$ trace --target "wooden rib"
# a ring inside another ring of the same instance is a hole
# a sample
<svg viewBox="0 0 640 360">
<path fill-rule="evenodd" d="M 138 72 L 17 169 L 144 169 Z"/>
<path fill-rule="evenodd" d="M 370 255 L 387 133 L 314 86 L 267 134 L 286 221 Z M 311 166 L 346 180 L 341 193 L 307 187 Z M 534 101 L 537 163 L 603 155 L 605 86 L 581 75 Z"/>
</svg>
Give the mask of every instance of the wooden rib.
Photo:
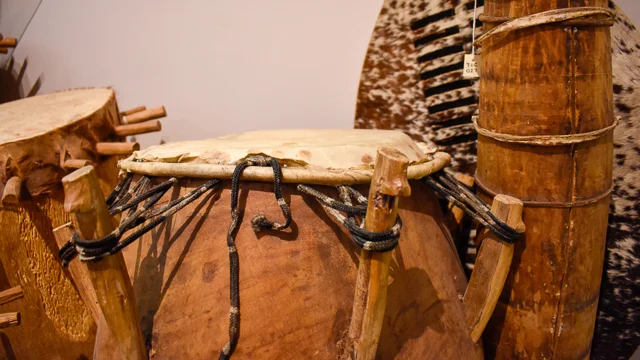
<svg viewBox="0 0 640 360">
<path fill-rule="evenodd" d="M 39 76 L 36 80 L 31 88 L 27 94 L 26 97 L 32 97 L 36 95 L 40 89 L 42 84 L 42 76 Z"/>
<path fill-rule="evenodd" d="M 9 179 L 5 185 L 4 190 L 2 196 L 2 204 L 7 205 L 14 205 L 19 203 L 21 197 L 22 189 L 22 181 L 19 177 L 15 176 Z"/>
<path fill-rule="evenodd" d="M 139 143 L 135 142 L 113 142 L 109 143 L 105 142 L 106 143 L 96 143 L 96 152 L 100 155 L 129 155 L 136 151 L 140 149 Z"/>
<path fill-rule="evenodd" d="M 494 233 L 485 232 L 472 275 L 463 299 L 467 321 L 470 329 L 470 336 L 474 342 L 478 342 L 494 310 L 505 283 L 512 261 L 514 249 L 514 245 L 502 242 Z M 518 199 L 504 195 L 498 195 L 493 199 L 492 213 L 512 227 L 524 232 L 524 226 L 522 219 L 523 203 Z"/>
<path fill-rule="evenodd" d="M 6 328 L 14 326 L 18 326 L 20 323 L 21 318 L 19 312 L 10 312 L 12 313 L 8 313 L 0 314 L 0 329 Z"/>
<path fill-rule="evenodd" d="M 1 40 L 0 41 L 0 47 L 15 47 L 17 44 L 17 39 L 15 38 L 10 37 L 6 37 Z"/>
<path fill-rule="evenodd" d="M 160 131 L 162 128 L 161 124 L 159 120 L 153 120 L 134 124 L 115 126 L 115 132 L 117 136 L 125 136 L 142 134 L 147 133 Z"/>
<path fill-rule="evenodd" d="M 164 106 L 156 107 L 137 112 L 133 114 L 123 117 L 123 123 L 128 124 L 133 124 L 155 119 L 165 117 L 167 114 Z"/>
<path fill-rule="evenodd" d="M 118 253 L 113 255 L 107 256 L 99 261 L 85 263 L 105 320 L 124 358 L 135 360 L 147 360 L 148 356 L 140 326 L 133 289 L 122 254 Z M 95 170 L 91 165 L 78 170 L 66 176 L 62 179 L 65 195 L 64 207 L 67 212 L 74 213 L 75 222 L 83 238 L 88 239 L 97 239 L 105 236 L 112 232 L 115 228 L 113 219 L 109 213 Z"/>
<path fill-rule="evenodd" d="M 132 115 L 132 114 L 146 110 L 146 106 L 139 106 L 134 108 L 121 112 L 120 113 L 121 116 L 125 116 Z"/>
<path fill-rule="evenodd" d="M 77 169 L 81 168 L 85 166 L 91 165 L 91 161 L 90 160 L 80 159 L 68 159 L 67 161 L 66 159 L 62 165 L 63 170 L 64 169 Z"/>
<path fill-rule="evenodd" d="M 21 286 L 17 286 L 0 292 L 0 305 L 3 305 L 7 303 L 11 302 L 24 296 Z"/>
<path fill-rule="evenodd" d="M 7 62 L 5 66 L 5 70 L 8 72 L 12 73 L 15 61 L 14 57 L 12 55 Z"/>
<path fill-rule="evenodd" d="M 352 316 L 349 332 L 349 337 L 352 342 L 354 357 L 360 360 L 373 360 L 376 354 L 386 306 L 388 283 L 389 268 L 392 252 L 373 252 L 362 249 L 356 282 L 356 286 Z M 364 228 L 372 232 L 380 232 L 388 230 L 395 225 L 397 216 L 399 196 L 409 196 L 411 190 L 408 183 L 407 174 L 408 160 L 405 155 L 394 149 L 383 147 L 378 150 L 376 163 L 369 193 L 369 201 L 366 214 Z M 352 349 L 347 345 L 347 353 Z"/>
<path fill-rule="evenodd" d="M 71 261 L 65 269 L 69 276 L 72 280 L 80 296 L 96 324 L 98 324 L 102 314 L 93 285 L 90 279 L 88 269 L 79 261 Z M 64 246 L 72 237 L 75 231 L 74 225 L 70 222 L 53 229 L 54 237 L 58 246 L 58 250 Z"/>
</svg>

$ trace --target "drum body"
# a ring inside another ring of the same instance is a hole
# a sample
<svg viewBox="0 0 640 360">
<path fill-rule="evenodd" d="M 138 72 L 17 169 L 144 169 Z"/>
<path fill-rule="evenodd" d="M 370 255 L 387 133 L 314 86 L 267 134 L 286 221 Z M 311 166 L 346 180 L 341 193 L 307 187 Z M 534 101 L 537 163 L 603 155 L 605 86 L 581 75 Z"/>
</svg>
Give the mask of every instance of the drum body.
<svg viewBox="0 0 640 360">
<path fill-rule="evenodd" d="M 1 184 L 6 184 L 9 178 L 19 177 L 22 181 L 20 202 L 12 205 L 4 204 L 0 209 L 0 282 L 0 290 L 21 286 L 25 297 L 0 306 L 0 313 L 20 312 L 22 322 L 19 326 L 3 329 L 1 336 L 3 347 L 0 358 L 15 359 L 75 359 L 91 357 L 95 340 L 96 325 L 65 270 L 61 266 L 57 253 L 58 249 L 52 230 L 71 220 L 63 206 L 64 195 L 60 180 L 70 169 L 64 169 L 61 164 L 66 159 L 90 159 L 97 170 L 104 190 L 112 188 L 117 181 L 117 159 L 113 157 L 98 157 L 93 150 L 93 143 L 112 140 L 113 127 L 119 122 L 114 92 L 108 89 L 85 89 L 34 97 L 0 106 L 0 172 Z"/>
<path fill-rule="evenodd" d="M 354 244 L 347 229 L 332 218 L 315 199 L 298 191 L 295 183 L 283 184 L 284 200 L 290 205 L 293 222 L 288 230 L 256 232 L 251 227 L 251 218 L 260 213 L 275 221 L 282 221 L 282 212 L 274 196 L 272 181 L 258 181 L 244 178 L 240 183 L 238 210 L 244 215 L 235 240 L 240 261 L 240 340 L 231 359 L 342 359 L 352 312 L 360 248 Z M 231 180 L 223 180 L 214 190 L 187 206 L 123 251 L 134 289 L 143 331 L 154 359 L 209 359 L 217 357 L 228 339 L 229 313 L 229 256 L 227 246 L 227 233 L 231 217 Z M 461 301 L 467 282 L 450 236 L 443 225 L 441 209 L 434 193 L 421 182 L 411 180 L 412 196 L 401 199 L 399 213 L 404 224 L 398 247 L 393 250 L 387 305 L 378 350 L 379 359 L 482 359 L 482 346 L 471 341 Z M 233 162 L 227 155 L 235 151 L 240 158 L 246 153 L 279 154 L 282 164 L 293 164 L 296 153 L 322 162 L 328 158 L 311 150 L 269 147 L 256 141 L 255 147 L 244 148 L 236 143 L 227 151 L 201 143 L 186 150 L 180 143 L 151 148 L 133 157 L 151 159 L 150 166 L 192 161 L 195 167 L 206 168 L 202 163 L 208 161 Z M 178 198 L 204 183 L 205 179 L 182 177 L 178 185 L 164 195 L 156 207 Z M 104 331 L 98 330 L 95 353 L 96 359 L 112 359 L 117 356 Z M 317 189 L 337 199 L 336 187 L 313 185 Z M 146 163 L 130 159 L 120 163 L 122 168 Z M 363 195 L 368 193 L 368 185 L 354 185 Z M 341 141 L 324 133 L 328 143 Z M 152 179 L 156 185 L 167 178 L 159 176 Z M 348 156 L 356 156 L 355 146 L 351 146 Z M 292 170 L 284 168 L 285 183 Z M 280 144 L 293 143 L 280 135 Z M 370 163 L 374 158 L 357 155 Z M 380 142 L 374 142 L 371 148 L 374 152 Z M 342 147 L 332 147 L 339 153 L 344 151 Z"/>
<path fill-rule="evenodd" d="M 254 233 L 249 219 L 261 212 L 271 219 L 279 219 L 282 215 L 269 183 L 247 182 L 241 184 L 240 207 L 244 209 L 244 218 L 236 239 L 240 261 L 241 321 L 239 344 L 233 359 L 335 359 L 340 357 L 349 325 L 360 248 L 353 244 L 349 232 L 331 218 L 315 200 L 298 192 L 293 184 L 284 186 L 285 200 L 290 204 L 294 223 L 288 231 L 278 232 Z M 156 230 L 125 250 L 124 255 L 134 287 L 144 334 L 150 340 L 155 359 L 211 359 L 217 356 L 228 339 L 229 266 L 226 242 L 227 226 L 230 220 L 230 182 L 224 182 L 219 191 L 190 205 Z M 482 349 L 469 338 L 460 298 L 464 292 L 467 282 L 448 233 L 444 229 L 439 205 L 433 193 L 422 183 L 413 181 L 411 197 L 402 199 L 399 212 L 404 224 L 399 245 L 394 251 L 391 267 L 387 306 L 378 353 L 380 359 L 482 359 Z M 163 203 L 172 200 L 202 184 L 201 180 L 181 180 L 182 188 L 164 196 Z M 99 338 L 95 354 L 101 359 L 111 359 L 109 348 L 101 348 Z M 321 191 L 337 196 L 333 187 L 318 187 Z M 367 187 L 359 187 L 360 192 L 367 193 Z"/>
</svg>

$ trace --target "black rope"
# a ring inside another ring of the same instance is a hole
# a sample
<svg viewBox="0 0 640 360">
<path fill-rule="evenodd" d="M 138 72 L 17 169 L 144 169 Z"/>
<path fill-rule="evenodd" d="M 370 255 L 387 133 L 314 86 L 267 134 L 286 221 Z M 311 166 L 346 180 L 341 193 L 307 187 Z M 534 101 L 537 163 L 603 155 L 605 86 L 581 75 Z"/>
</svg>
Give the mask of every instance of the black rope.
<svg viewBox="0 0 640 360">
<path fill-rule="evenodd" d="M 107 206 L 110 207 L 114 204 L 116 200 L 122 196 L 129 188 L 134 174 L 129 171 L 122 180 L 116 186 L 112 192 L 108 197 L 106 201 Z"/>
<path fill-rule="evenodd" d="M 103 238 L 92 240 L 82 239 L 77 232 L 59 251 L 63 266 L 67 266 L 70 261 L 78 255 L 82 261 L 97 261 L 105 256 L 115 254 L 160 224 L 173 214 L 198 198 L 220 182 L 216 179 L 211 180 L 186 194 L 182 197 L 156 209 L 150 210 L 178 180 L 176 178 L 172 178 L 148 190 L 147 189 L 151 179 L 144 177 L 131 187 L 131 178 L 128 174 L 118 185 L 109 197 L 112 204 L 110 211 L 112 215 L 127 210 L 131 210 L 115 230 Z M 142 225 L 121 241 L 122 234 Z M 145 203 L 138 209 L 138 205 L 143 202 Z M 129 203 L 124 200 L 133 198 Z M 135 195 L 138 191 L 141 194 Z"/>
<path fill-rule="evenodd" d="M 468 187 L 458 181 L 444 170 L 441 170 L 426 177 L 422 178 L 423 182 L 431 187 L 436 193 L 439 196 L 445 200 L 451 202 L 471 216 L 474 220 L 490 229 L 493 232 L 503 241 L 507 243 L 514 244 L 523 234 L 516 229 L 511 227 L 492 213 L 489 205 L 472 192 Z"/>
<path fill-rule="evenodd" d="M 396 224 L 389 230 L 382 232 L 371 232 L 364 229 L 356 222 L 355 216 L 366 216 L 367 199 L 353 188 L 346 186 L 339 186 L 338 189 L 342 201 L 336 200 L 306 185 L 298 185 L 297 189 L 302 192 L 312 196 L 318 200 L 321 204 L 337 221 L 342 223 L 350 232 L 353 240 L 357 245 L 366 250 L 378 252 L 384 252 L 391 251 L 397 246 L 402 226 L 402 220 L 398 215 Z M 355 196 L 360 205 L 355 206 L 351 205 L 350 196 Z M 346 217 L 338 211 L 346 213 Z M 364 225 L 364 217 L 360 223 Z"/>
<path fill-rule="evenodd" d="M 273 170 L 274 180 L 274 194 L 285 218 L 285 223 L 282 224 L 268 220 L 265 215 L 261 213 L 255 216 L 251 222 L 254 231 L 258 231 L 270 229 L 277 230 L 282 230 L 288 228 L 291 222 L 291 212 L 282 195 L 282 173 L 280 165 L 277 159 L 269 157 L 259 156 L 255 156 L 247 159 L 237 165 L 232 176 L 231 197 L 231 221 L 227 235 L 227 245 L 229 254 L 230 270 L 230 301 L 229 324 L 229 340 L 222 350 L 219 357 L 220 360 L 229 360 L 239 341 L 240 321 L 239 265 L 239 259 L 235 242 L 235 237 L 238 229 L 240 214 L 238 210 L 238 204 L 240 177 L 245 169 L 250 166 L 271 166 Z"/>
</svg>

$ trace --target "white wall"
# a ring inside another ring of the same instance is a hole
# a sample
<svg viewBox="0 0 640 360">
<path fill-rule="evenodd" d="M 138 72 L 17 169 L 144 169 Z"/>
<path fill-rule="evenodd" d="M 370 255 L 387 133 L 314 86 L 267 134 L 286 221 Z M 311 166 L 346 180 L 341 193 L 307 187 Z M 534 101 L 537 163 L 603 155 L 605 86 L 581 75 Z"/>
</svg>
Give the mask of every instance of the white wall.
<svg viewBox="0 0 640 360">
<path fill-rule="evenodd" d="M 42 0 L 0 0 L 0 33 L 7 37 L 14 37 L 19 39 L 23 33 L 41 1 Z M 0 54 L 0 65 L 4 65 L 13 51 L 13 49 L 9 49 L 8 54 Z"/>
<path fill-rule="evenodd" d="M 636 0 L 614 0 L 623 10 L 636 26 L 636 27 L 640 27 L 640 1 Z"/>
<path fill-rule="evenodd" d="M 143 146 L 165 141 L 206 138 L 234 132 L 272 128 L 293 128 L 352 127 L 359 76 L 371 32 L 381 5 L 382 0 L 268 0 L 223 1 L 215 0 L 125 0 L 103 1 L 69 0 L 44 0 L 15 52 L 17 64 L 28 56 L 27 83 L 43 75 L 41 93 L 67 88 L 93 86 L 114 86 L 122 109 L 141 105 L 165 105 L 170 116 L 163 121 L 163 132 L 137 137 Z"/>
<path fill-rule="evenodd" d="M 24 86 L 27 91 L 39 75 L 43 77 L 41 93 L 67 88 L 93 86 L 114 86 L 122 109 L 141 105 L 166 105 L 169 115 L 163 122 L 163 132 L 137 137 L 143 146 L 169 141 L 206 138 L 234 132 L 272 128 L 293 128 L 352 127 L 359 75 L 368 43 L 382 0 L 247 0 L 241 1 L 199 0 L 122 0 L 100 1 L 72 0 L 44 0 L 16 49 L 15 55 L 18 65 L 28 56 L 29 62 Z M 635 23 L 640 25 L 640 3 L 636 0 L 618 0 Z M 0 0 L 0 5 L 22 3 L 26 10 L 32 0 Z"/>
</svg>

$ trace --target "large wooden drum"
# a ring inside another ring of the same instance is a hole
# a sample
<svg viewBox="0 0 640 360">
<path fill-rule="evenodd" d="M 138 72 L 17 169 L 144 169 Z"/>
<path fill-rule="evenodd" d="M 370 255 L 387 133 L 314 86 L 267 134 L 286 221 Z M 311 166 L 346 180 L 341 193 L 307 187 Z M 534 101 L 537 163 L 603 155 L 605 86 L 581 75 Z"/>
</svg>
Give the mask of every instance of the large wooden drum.
<svg viewBox="0 0 640 360">
<path fill-rule="evenodd" d="M 0 335 L 3 350 L 0 359 L 68 359 L 91 358 L 96 327 L 92 317 L 60 263 L 57 254 L 57 246 L 52 230 L 71 220 L 63 208 L 63 192 L 60 180 L 64 175 L 89 162 L 96 167 L 104 189 L 113 188 L 117 180 L 117 158 L 110 156 L 100 156 L 95 149 L 97 143 L 121 140 L 114 133 L 114 127 L 120 123 L 114 92 L 109 89 L 83 89 L 43 95 L 0 105 L 0 191 L 3 197 L 0 212 L 0 290 L 21 286 L 25 297 L 0 306 L 0 312 L 20 312 L 21 325 L 5 329 Z"/>
<path fill-rule="evenodd" d="M 209 359 L 217 357 L 228 339 L 229 313 L 229 257 L 227 245 L 227 231 L 230 223 L 231 175 L 237 163 L 251 155 L 264 155 L 277 158 L 283 166 L 283 199 L 290 205 L 293 221 L 289 230 L 254 232 L 250 219 L 260 212 L 270 219 L 280 221 L 282 213 L 273 193 L 273 180 L 270 168 L 250 167 L 245 170 L 240 185 L 239 212 L 245 216 L 235 237 L 240 265 L 239 283 L 241 303 L 240 338 L 232 359 L 336 359 L 342 356 L 351 317 L 360 248 L 354 244 L 348 231 L 330 217 L 315 199 L 298 191 L 296 183 L 310 184 L 325 193 L 337 198 L 336 184 L 350 184 L 366 195 L 378 146 L 395 148 L 409 158 L 408 178 L 418 179 L 440 169 L 448 163 L 449 156 L 442 153 L 426 154 L 406 135 L 399 132 L 371 130 L 254 131 L 205 141 L 171 143 L 139 151 L 119 164 L 122 170 L 152 177 L 154 185 L 173 176 L 180 178 L 179 184 L 167 193 L 156 206 L 160 206 L 183 195 L 214 177 L 223 180 L 217 189 L 192 203 L 123 251 L 134 289 L 144 335 L 153 359 Z M 393 250 L 387 305 L 378 350 L 379 359 L 482 359 L 482 347 L 471 340 L 461 301 L 467 282 L 450 236 L 444 227 L 439 204 L 433 192 L 422 182 L 410 181 L 412 196 L 401 199 L 399 214 L 404 222 L 398 247 Z M 114 359 L 116 350 L 107 338 L 108 332 L 98 330 L 95 353 L 97 359 Z"/>
</svg>

